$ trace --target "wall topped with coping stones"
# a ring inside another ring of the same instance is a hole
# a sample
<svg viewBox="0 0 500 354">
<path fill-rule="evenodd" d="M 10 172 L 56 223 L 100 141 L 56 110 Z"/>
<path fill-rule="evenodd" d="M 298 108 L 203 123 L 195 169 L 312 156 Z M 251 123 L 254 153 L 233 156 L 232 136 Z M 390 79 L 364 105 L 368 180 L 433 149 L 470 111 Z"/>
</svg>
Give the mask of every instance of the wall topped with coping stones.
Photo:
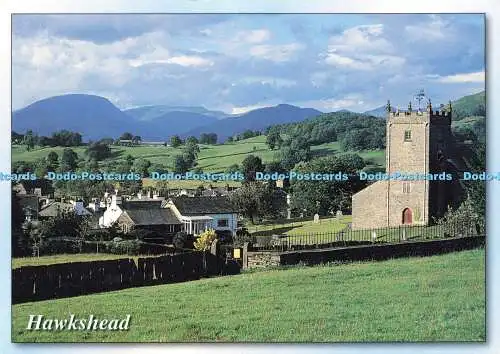
<svg viewBox="0 0 500 354">
<path fill-rule="evenodd" d="M 276 252 L 244 252 L 243 257 L 248 257 L 248 260 L 252 259 L 247 266 L 249 268 L 291 265 L 295 265 L 300 263 L 308 265 L 314 265 L 332 262 L 344 263 L 348 262 L 378 260 L 384 260 L 395 258 L 417 256 L 428 256 L 448 253 L 458 251 L 484 247 L 485 243 L 485 236 L 475 236 L 471 237 L 463 237 L 437 240 L 415 241 L 409 241 L 404 243 L 360 246 L 340 248 L 296 251 L 280 253 Z"/>
</svg>

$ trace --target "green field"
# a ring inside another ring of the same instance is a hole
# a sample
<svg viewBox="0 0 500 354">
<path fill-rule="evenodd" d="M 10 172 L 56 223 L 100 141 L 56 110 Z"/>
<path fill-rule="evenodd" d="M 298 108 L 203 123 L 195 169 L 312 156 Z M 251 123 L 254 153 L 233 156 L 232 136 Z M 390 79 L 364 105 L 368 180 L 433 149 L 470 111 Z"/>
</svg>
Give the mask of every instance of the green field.
<svg viewBox="0 0 500 354">
<path fill-rule="evenodd" d="M 237 164 L 241 166 L 241 164 L 245 157 L 251 154 L 258 156 L 265 162 L 269 162 L 274 160 L 277 152 L 269 149 L 265 142 L 266 138 L 264 135 L 251 138 L 232 143 L 216 145 L 200 145 L 200 152 L 197 160 L 198 164 L 197 167 L 206 172 L 223 172 L 232 165 Z M 123 161 L 128 154 L 136 158 L 142 158 L 150 160 L 153 164 L 157 163 L 165 166 L 168 170 L 172 170 L 175 156 L 182 153 L 182 146 L 178 148 L 166 147 L 160 147 L 138 146 L 134 147 L 118 146 L 111 146 L 112 158 L 102 161 L 101 166 L 111 165 L 116 161 Z M 57 152 L 61 157 L 64 147 L 53 147 L 37 148 L 31 151 L 26 151 L 26 146 L 14 145 L 12 148 L 12 162 L 20 161 L 33 162 L 40 158 L 45 157 L 52 151 Z M 384 150 L 376 150 L 374 151 L 365 151 L 357 152 L 371 165 L 385 166 Z M 321 156 L 342 153 L 338 142 L 319 145 L 310 148 L 316 156 Z M 76 152 L 80 158 L 85 159 L 84 147 L 71 148 Z"/>
<path fill-rule="evenodd" d="M 318 233 L 337 232 L 343 229 L 351 222 L 352 218 L 349 214 L 338 218 L 333 217 L 321 218 L 317 224 L 312 220 L 304 220 L 285 222 L 277 224 L 272 223 L 256 225 L 252 225 L 250 224 L 246 225 L 247 230 L 253 235 L 268 235 L 275 234 L 296 235 L 300 235 L 312 233 Z"/>
<path fill-rule="evenodd" d="M 309 342 L 360 341 L 485 341 L 485 253 L 482 249 L 431 257 L 399 259 L 380 262 L 369 262 L 335 266 L 329 265 L 252 272 L 236 275 L 182 283 L 145 287 L 79 297 L 14 305 L 12 309 L 12 339 L 16 342 L 186 342 L 193 341 Z M 47 318 L 67 318 L 71 313 L 83 319 L 91 315 L 100 318 L 124 318 L 127 314 L 131 315 L 130 330 L 122 332 L 92 331 L 26 331 L 29 314 L 42 314 Z"/>
</svg>

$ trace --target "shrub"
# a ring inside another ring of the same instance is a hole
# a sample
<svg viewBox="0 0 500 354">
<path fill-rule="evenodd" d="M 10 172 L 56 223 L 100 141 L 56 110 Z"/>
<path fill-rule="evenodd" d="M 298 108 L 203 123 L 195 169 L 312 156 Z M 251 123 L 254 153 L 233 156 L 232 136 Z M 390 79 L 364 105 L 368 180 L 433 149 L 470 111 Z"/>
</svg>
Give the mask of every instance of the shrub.
<svg viewBox="0 0 500 354">
<path fill-rule="evenodd" d="M 206 231 L 199 235 L 199 237 L 195 240 L 194 244 L 194 248 L 197 250 L 201 251 L 205 251 L 209 250 L 212 243 L 217 237 L 215 230 L 211 229 Z"/>
<path fill-rule="evenodd" d="M 138 255 L 140 252 L 140 241 L 136 240 L 123 240 L 125 241 L 114 242 L 110 242 L 108 245 L 108 250 L 110 253 L 117 254 Z"/>
<path fill-rule="evenodd" d="M 185 232 L 180 231 L 175 234 L 172 240 L 172 244 L 173 244 L 175 248 L 178 248 L 183 249 L 181 248 L 191 249 L 193 248 L 194 240 L 194 239 L 193 235 L 188 234 Z"/>
</svg>

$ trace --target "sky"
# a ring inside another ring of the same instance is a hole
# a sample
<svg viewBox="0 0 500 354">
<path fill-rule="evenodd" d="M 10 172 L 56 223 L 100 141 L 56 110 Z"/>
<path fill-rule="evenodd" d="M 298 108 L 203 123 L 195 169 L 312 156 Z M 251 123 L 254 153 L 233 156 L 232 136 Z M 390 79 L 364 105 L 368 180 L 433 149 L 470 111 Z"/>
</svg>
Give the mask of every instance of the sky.
<svg viewBox="0 0 500 354">
<path fill-rule="evenodd" d="M 159 104 L 204 107 L 237 114 L 256 108 L 285 103 L 327 111 L 343 109 L 363 111 L 381 106 L 389 99 L 395 104 L 406 105 L 422 87 L 434 102 L 443 103 L 484 89 L 485 56 L 484 19 L 483 14 L 412 14 L 358 14 L 139 14 L 39 15 L 17 14 L 12 17 L 12 109 L 18 109 L 45 97 L 69 93 L 84 93 L 104 96 L 120 108 Z"/>
</svg>

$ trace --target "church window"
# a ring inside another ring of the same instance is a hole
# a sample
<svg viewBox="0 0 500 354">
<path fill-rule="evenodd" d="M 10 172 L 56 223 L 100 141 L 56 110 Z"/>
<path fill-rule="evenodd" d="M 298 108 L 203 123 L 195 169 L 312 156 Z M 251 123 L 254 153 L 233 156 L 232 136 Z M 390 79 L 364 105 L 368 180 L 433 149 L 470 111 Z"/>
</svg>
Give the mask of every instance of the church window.
<svg viewBox="0 0 500 354">
<path fill-rule="evenodd" d="M 406 130 L 404 133 L 404 141 L 410 141 L 412 140 L 411 131 L 412 130 Z"/>
</svg>

